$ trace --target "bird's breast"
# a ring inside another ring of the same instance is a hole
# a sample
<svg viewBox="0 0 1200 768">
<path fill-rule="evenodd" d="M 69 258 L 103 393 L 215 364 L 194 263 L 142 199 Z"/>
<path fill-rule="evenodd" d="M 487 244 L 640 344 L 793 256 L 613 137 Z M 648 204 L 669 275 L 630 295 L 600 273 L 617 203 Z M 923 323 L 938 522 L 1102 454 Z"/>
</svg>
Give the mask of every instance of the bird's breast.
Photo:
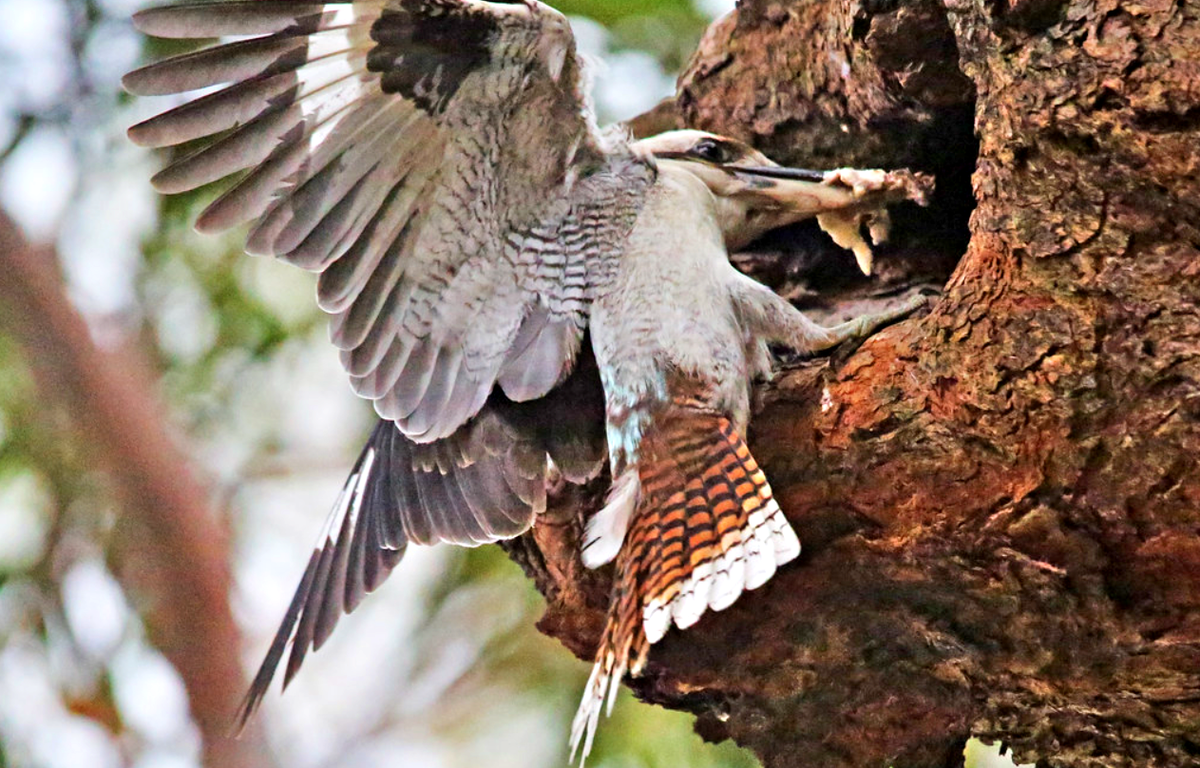
<svg viewBox="0 0 1200 768">
<path fill-rule="evenodd" d="M 741 412 L 747 399 L 748 378 L 745 335 L 738 321 L 730 290 L 731 278 L 736 274 L 728 261 L 711 196 L 702 183 L 687 173 L 662 174 L 648 193 L 627 241 L 608 291 L 596 299 L 591 318 L 593 345 L 603 374 L 609 407 L 617 412 L 643 407 L 661 392 L 669 399 L 677 386 L 664 387 L 663 382 L 687 382 L 689 391 L 707 393 L 708 404 L 728 413 Z"/>
</svg>

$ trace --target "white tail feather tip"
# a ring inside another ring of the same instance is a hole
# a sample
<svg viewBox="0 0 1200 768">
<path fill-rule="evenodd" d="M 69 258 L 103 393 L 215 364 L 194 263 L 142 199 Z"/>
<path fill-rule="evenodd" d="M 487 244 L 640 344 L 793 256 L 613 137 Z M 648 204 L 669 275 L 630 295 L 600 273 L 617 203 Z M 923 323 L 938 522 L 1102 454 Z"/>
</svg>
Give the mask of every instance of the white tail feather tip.
<svg viewBox="0 0 1200 768">
<path fill-rule="evenodd" d="M 716 571 L 710 603 L 710 607 L 716 611 L 721 611 L 733 604 L 742 593 L 745 587 L 745 571 L 744 550 L 741 544 L 736 544 L 723 553 L 716 561 Z"/>
<path fill-rule="evenodd" d="M 574 762 L 576 754 L 580 755 L 579 768 L 583 768 L 592 746 L 607 689 L 610 684 L 608 676 L 603 669 L 604 664 L 597 660 L 588 679 L 580 705 L 573 720 L 569 742 L 570 750 L 569 762 Z M 606 660 L 610 669 L 613 660 L 611 654 Z"/>
</svg>

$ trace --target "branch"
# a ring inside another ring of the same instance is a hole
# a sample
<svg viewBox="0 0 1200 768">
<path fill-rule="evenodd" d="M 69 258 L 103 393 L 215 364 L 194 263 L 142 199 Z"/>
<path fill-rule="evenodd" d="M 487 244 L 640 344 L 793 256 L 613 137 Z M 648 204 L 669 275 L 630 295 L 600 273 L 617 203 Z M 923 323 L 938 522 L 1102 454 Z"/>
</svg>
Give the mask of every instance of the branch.
<svg viewBox="0 0 1200 768">
<path fill-rule="evenodd" d="M 229 609 L 228 535 L 207 506 L 208 492 L 194 479 L 186 459 L 164 428 L 166 422 L 144 363 L 129 351 L 106 351 L 95 346 L 87 327 L 65 294 L 53 250 L 28 244 L 14 223 L 0 212 L 0 313 L 5 327 L 24 350 L 49 407 L 61 407 L 72 416 L 85 450 L 107 469 L 122 507 L 116 557 L 116 575 L 138 604 L 152 641 L 179 671 L 188 692 L 192 714 L 203 736 L 206 764 L 223 768 L 248 768 L 261 762 L 255 754 L 259 739 L 233 740 L 226 737 L 245 685 L 238 655 L 240 634 Z"/>
</svg>

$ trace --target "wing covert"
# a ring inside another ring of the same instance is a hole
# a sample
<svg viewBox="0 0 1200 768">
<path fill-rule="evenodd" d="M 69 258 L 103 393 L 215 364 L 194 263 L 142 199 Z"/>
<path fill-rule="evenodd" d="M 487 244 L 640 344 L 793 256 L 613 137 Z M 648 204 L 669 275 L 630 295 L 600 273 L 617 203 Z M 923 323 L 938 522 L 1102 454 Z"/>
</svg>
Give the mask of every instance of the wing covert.
<svg viewBox="0 0 1200 768">
<path fill-rule="evenodd" d="M 216 232 L 249 221 L 248 252 L 274 256 L 319 274 L 317 303 L 332 316 L 331 334 L 356 392 L 374 402 L 377 412 L 419 443 L 444 438 L 480 410 L 496 384 L 514 401 L 541 397 L 569 374 L 586 327 L 589 299 L 619 250 L 652 172 L 619 141 L 608 141 L 596 131 L 585 96 L 569 24 L 562 15 L 541 3 L 470 0 L 225 0 L 146 9 L 134 21 L 147 34 L 179 38 L 240 38 L 150 65 L 125 76 L 126 89 L 141 95 L 214 89 L 129 130 L 133 141 L 156 148 L 196 142 L 201 147 L 175 160 L 152 180 L 160 192 L 179 193 L 231 176 L 237 181 L 198 216 L 197 229 Z"/>
</svg>

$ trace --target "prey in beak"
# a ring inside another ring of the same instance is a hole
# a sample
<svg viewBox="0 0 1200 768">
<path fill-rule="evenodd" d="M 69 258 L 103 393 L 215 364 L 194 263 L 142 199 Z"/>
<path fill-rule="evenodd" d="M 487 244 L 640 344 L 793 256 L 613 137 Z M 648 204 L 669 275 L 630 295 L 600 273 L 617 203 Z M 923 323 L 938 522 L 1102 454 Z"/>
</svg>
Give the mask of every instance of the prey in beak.
<svg viewBox="0 0 1200 768">
<path fill-rule="evenodd" d="M 872 242 L 876 244 L 886 241 L 888 225 L 886 205 L 908 199 L 924 206 L 932 186 L 932 177 L 903 170 L 895 171 L 843 169 L 820 171 L 782 167 L 742 142 L 700 131 L 679 129 L 642 140 L 636 146 L 650 152 L 659 163 L 675 163 L 703 180 L 714 196 L 726 247 L 732 251 L 745 246 L 771 229 L 813 217 L 838 245 L 852 251 L 863 274 L 872 274 L 873 253 L 861 233 L 865 224 Z"/>
</svg>

